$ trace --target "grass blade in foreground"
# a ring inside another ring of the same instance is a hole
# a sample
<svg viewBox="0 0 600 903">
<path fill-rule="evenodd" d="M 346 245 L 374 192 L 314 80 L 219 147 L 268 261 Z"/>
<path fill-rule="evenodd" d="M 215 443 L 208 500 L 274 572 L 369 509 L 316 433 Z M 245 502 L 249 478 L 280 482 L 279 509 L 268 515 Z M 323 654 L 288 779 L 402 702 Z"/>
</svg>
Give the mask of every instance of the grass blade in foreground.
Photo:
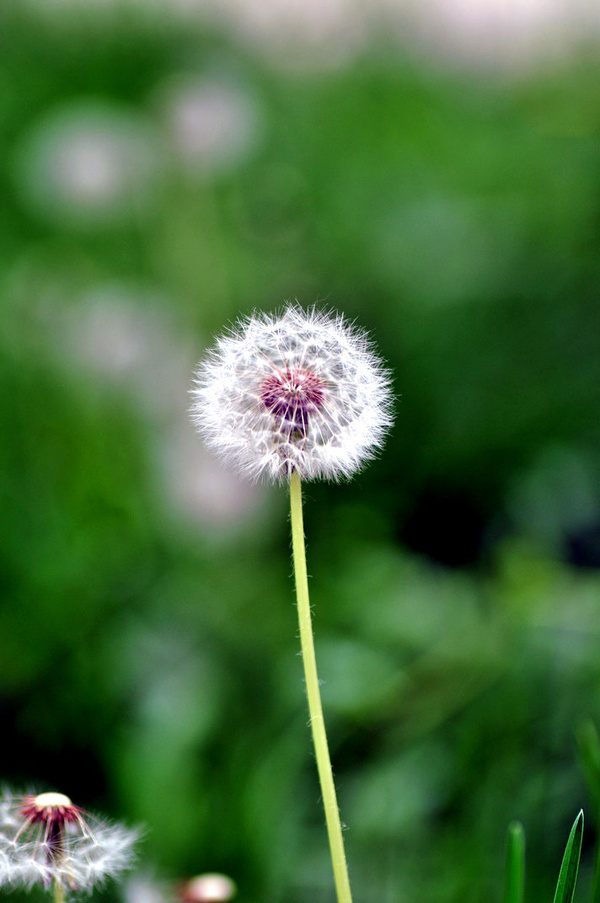
<svg viewBox="0 0 600 903">
<path fill-rule="evenodd" d="M 525 861 L 525 839 L 523 827 L 519 822 L 512 822 L 508 829 L 503 903 L 523 903 L 524 895 Z"/>
<path fill-rule="evenodd" d="M 567 843 L 560 871 L 553 903 L 572 903 L 577 879 L 582 842 L 584 817 L 581 809 L 571 829 Z"/>
</svg>

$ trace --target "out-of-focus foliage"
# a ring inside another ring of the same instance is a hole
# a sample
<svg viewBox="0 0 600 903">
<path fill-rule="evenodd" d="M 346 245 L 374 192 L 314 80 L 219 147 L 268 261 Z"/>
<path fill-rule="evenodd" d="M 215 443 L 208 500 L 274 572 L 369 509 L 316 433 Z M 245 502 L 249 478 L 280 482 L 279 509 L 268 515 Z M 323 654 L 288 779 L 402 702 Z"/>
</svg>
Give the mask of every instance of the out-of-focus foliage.
<svg viewBox="0 0 600 903">
<path fill-rule="evenodd" d="M 600 265 L 600 71 L 582 57 L 512 78 L 433 66 L 384 41 L 332 68 L 280 68 L 211 30 L 138 4 L 5 3 L 0 12 L 0 487 L 0 698 L 3 778 L 15 785 L 58 789 L 80 802 L 148 826 L 142 863 L 161 882 L 216 869 L 234 877 L 244 903 L 317 903 L 332 900 L 333 890 L 305 708 L 291 581 L 284 493 L 249 487 L 219 469 L 187 426 L 186 405 L 193 364 L 217 328 L 254 307 L 271 309 L 287 298 L 339 308 L 370 330 L 397 377 L 397 426 L 380 460 L 349 485 L 306 487 L 306 521 L 318 657 L 356 902 L 477 903 L 500 899 L 506 825 L 519 818 L 527 832 L 527 899 L 551 899 L 567 832 L 577 810 L 590 804 L 574 740 L 580 724 L 598 718 L 600 703 Z M 585 838 L 579 890 L 590 884 L 591 854 Z"/>
</svg>

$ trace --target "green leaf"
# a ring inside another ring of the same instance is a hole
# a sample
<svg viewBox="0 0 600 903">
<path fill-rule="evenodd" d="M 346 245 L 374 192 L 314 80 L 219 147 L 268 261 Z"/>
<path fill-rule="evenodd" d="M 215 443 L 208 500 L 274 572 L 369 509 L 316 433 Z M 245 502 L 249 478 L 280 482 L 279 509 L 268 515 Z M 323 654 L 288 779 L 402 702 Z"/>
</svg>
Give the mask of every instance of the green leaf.
<svg viewBox="0 0 600 903">
<path fill-rule="evenodd" d="M 523 827 L 519 822 L 512 822 L 508 829 L 503 903 L 523 903 L 524 893 L 525 861 L 525 837 Z"/>
<path fill-rule="evenodd" d="M 584 817 L 581 809 L 571 829 L 567 843 L 560 871 L 553 903 L 572 903 L 577 878 L 582 841 Z"/>
</svg>

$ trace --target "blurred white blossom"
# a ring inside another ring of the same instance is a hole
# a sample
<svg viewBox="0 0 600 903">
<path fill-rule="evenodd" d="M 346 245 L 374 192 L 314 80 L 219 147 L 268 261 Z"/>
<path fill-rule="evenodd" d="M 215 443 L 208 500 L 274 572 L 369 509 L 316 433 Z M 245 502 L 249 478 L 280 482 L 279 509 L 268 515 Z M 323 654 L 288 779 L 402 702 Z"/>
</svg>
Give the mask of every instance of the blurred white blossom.
<svg viewBox="0 0 600 903">
<path fill-rule="evenodd" d="M 191 342 L 183 337 L 180 325 L 167 312 L 168 300 L 152 295 L 141 287 L 115 283 L 98 287 L 81 296 L 77 305 L 68 310 L 55 327 L 51 337 L 52 346 L 62 362 L 88 372 L 96 379 L 114 384 L 127 393 L 137 409 L 152 426 L 150 447 L 156 472 L 157 487 L 167 507 L 194 523 L 226 528 L 254 514 L 261 499 L 259 491 L 219 465 L 196 441 L 189 421 L 186 402 L 190 371 L 194 363 Z"/>
<path fill-rule="evenodd" d="M 98 376 L 110 381 L 119 382 L 130 392 L 134 393 L 142 408 L 149 413 L 169 415 L 180 398 L 180 390 L 186 379 L 189 365 L 184 345 L 179 340 L 173 320 L 168 311 L 168 300 L 139 286 L 115 282 L 98 286 L 80 296 L 79 304 L 68 311 L 56 340 L 68 351 L 71 358 Z"/>
<path fill-rule="evenodd" d="M 180 887 L 178 895 L 182 903 L 227 903 L 237 894 L 237 888 L 232 879 L 222 873 L 206 873 L 197 876 L 187 881 Z"/>
<path fill-rule="evenodd" d="M 188 172 L 201 174 L 217 172 L 228 169 L 242 162 L 256 147 L 261 131 L 261 119 L 256 99 L 233 81 L 220 76 L 202 76 L 187 74 L 172 77 L 159 88 L 157 94 L 159 107 L 166 126 L 169 144 Z"/>
<path fill-rule="evenodd" d="M 595 0 L 415 0 L 128 0 L 132 7 L 183 20 L 200 28 L 209 25 L 237 38 L 260 53 L 267 54 L 281 66 L 300 65 L 331 67 L 353 59 L 384 34 L 388 47 L 392 41 L 410 55 L 421 54 L 436 63 L 458 61 L 470 66 L 497 66 L 507 71 L 571 52 L 600 39 L 600 4 Z M 53 7 L 59 10 L 81 6 L 81 0 L 29 0 L 30 4 L 44 11 Z M 119 7 L 124 0 L 87 0 L 85 7 L 105 12 Z"/>
<path fill-rule="evenodd" d="M 455 61 L 484 68 L 497 67 L 506 70 L 513 66 L 518 70 L 541 59 L 553 59 L 571 52 L 581 44 L 600 38 L 600 5 L 594 0 L 427 0 L 419 4 L 394 0 L 381 0 L 381 10 L 392 33 L 405 36 L 426 55 L 447 63 Z"/>
<path fill-rule="evenodd" d="M 170 887 L 159 883 L 154 879 L 145 874 L 140 875 L 136 874 L 128 878 L 124 883 L 122 890 L 123 898 L 126 903 L 173 903 L 173 898 Z"/>
<path fill-rule="evenodd" d="M 158 171 L 157 145 L 152 129 L 138 112 L 90 101 L 71 104 L 51 110 L 40 120 L 34 122 L 19 148 L 17 178 L 23 197 L 34 211 L 48 219 L 87 226 L 103 225 L 138 214 L 150 200 L 154 181 Z"/>
</svg>

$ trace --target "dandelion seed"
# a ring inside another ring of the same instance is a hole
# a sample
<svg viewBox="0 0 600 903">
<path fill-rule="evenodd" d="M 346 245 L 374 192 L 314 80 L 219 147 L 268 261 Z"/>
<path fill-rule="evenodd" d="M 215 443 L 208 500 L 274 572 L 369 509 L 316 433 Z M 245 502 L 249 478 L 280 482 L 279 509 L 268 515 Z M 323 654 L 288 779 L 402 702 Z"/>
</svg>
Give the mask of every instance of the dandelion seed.
<svg viewBox="0 0 600 903">
<path fill-rule="evenodd" d="M 367 335 L 350 324 L 341 315 L 325 313 L 291 304 L 278 316 L 256 314 L 239 322 L 228 334 L 222 335 L 197 372 L 191 411 L 194 422 L 210 447 L 252 480 L 264 477 L 282 483 L 295 471 L 303 479 L 338 479 L 350 476 L 374 456 L 392 422 L 390 375 L 376 356 Z"/>
<path fill-rule="evenodd" d="M 29 889 L 35 884 L 51 887 L 57 885 L 69 890 L 89 892 L 110 877 L 115 877 L 131 866 L 133 859 L 133 848 L 139 832 L 99 819 L 86 813 L 63 794 L 54 792 L 32 795 L 18 796 L 5 792 L 0 799 L 0 886 L 17 887 Z"/>
</svg>

